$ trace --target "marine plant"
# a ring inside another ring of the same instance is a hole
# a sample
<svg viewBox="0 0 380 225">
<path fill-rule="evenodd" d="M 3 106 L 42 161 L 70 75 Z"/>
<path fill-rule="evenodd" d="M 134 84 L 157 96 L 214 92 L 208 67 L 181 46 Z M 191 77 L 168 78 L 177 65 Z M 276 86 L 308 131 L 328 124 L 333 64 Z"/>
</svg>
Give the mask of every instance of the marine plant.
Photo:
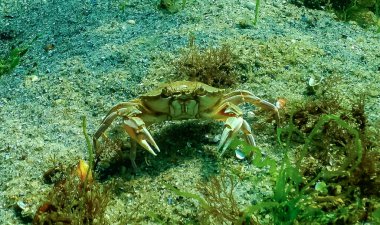
<svg viewBox="0 0 380 225">
<path fill-rule="evenodd" d="M 0 57 L 0 77 L 3 75 L 8 73 L 12 71 L 20 62 L 22 56 L 27 52 L 28 49 L 29 48 L 20 46 L 21 47 L 16 47 L 12 48 L 6 56 L 2 57 Z"/>
<path fill-rule="evenodd" d="M 352 104 L 351 110 L 339 105 L 339 101 L 330 99 L 316 100 L 303 106 L 292 112 L 286 126 L 278 129 L 278 137 L 280 144 L 288 149 L 303 147 L 295 156 L 297 169 L 305 180 L 310 180 L 310 182 L 303 182 L 299 193 L 304 195 L 300 209 L 302 210 L 297 219 L 304 222 L 317 221 L 321 223 L 354 223 L 360 221 L 370 221 L 375 219 L 375 213 L 371 213 L 377 208 L 376 203 L 380 196 L 380 192 L 374 187 L 379 185 L 380 181 L 379 159 L 380 155 L 378 143 L 375 143 L 368 138 L 374 135 L 367 131 L 367 124 L 364 109 L 364 96 Z M 319 184 L 325 184 L 324 191 L 321 191 Z M 329 114 L 333 111 L 340 115 Z M 309 207 L 317 203 L 317 207 Z"/>
<path fill-rule="evenodd" d="M 373 137 L 377 135 L 366 130 L 367 125 L 364 110 L 364 98 L 360 98 L 357 102 L 353 104 L 351 110 L 342 107 L 336 101 L 322 100 L 317 100 L 312 104 L 306 104 L 302 107 L 297 106 L 290 116 L 283 127 L 278 128 L 277 135 L 279 146 L 285 154 L 279 167 L 273 159 L 263 159 L 259 148 L 248 145 L 244 142 L 237 140 L 232 143 L 231 147 L 240 148 L 245 155 L 253 154 L 252 164 L 260 168 L 267 167 L 274 183 L 272 187 L 273 195 L 268 196 L 258 203 L 254 200 L 250 206 L 237 205 L 235 210 L 230 210 L 229 214 L 237 215 L 231 212 L 241 212 L 235 218 L 234 224 L 248 224 L 247 219 L 258 218 L 257 222 L 263 222 L 262 213 L 271 214 L 270 221 L 265 221 L 272 224 L 292 224 L 296 223 L 307 224 L 313 223 L 324 224 L 351 224 L 359 222 L 373 222 L 379 220 L 380 216 L 378 202 L 380 198 L 380 192 L 377 188 L 380 184 L 380 152 L 379 143 L 374 141 Z M 204 213 L 212 215 L 210 208 L 215 207 L 221 209 L 225 207 L 223 204 L 235 205 L 238 201 L 234 200 L 234 204 L 225 202 L 217 198 L 211 198 L 206 196 L 222 196 L 224 192 L 214 183 L 210 186 L 202 185 L 199 191 L 202 195 L 184 192 L 173 188 L 169 188 L 179 195 L 197 200 Z M 340 114 L 331 114 L 330 110 Z M 212 210 L 218 212 L 217 208 Z"/>
<path fill-rule="evenodd" d="M 180 190 L 168 184 L 165 184 L 166 187 L 177 195 L 193 199 L 197 201 L 202 209 L 198 215 L 200 224 L 243 224 L 243 222 L 238 223 L 240 220 L 245 222 L 245 224 L 257 224 L 253 217 L 242 218 L 242 208 L 237 201 L 235 194 L 238 183 L 237 178 L 230 174 L 222 173 L 220 175 L 211 177 L 207 182 L 199 182 L 197 185 L 197 189 L 201 194 L 192 193 Z"/>
<path fill-rule="evenodd" d="M 85 116 L 83 116 L 82 119 L 82 131 L 86 141 L 87 151 L 88 152 L 89 164 L 90 171 L 92 171 L 94 168 L 94 164 L 95 160 L 93 147 L 91 143 L 89 135 L 87 133 L 87 121 Z"/>
<path fill-rule="evenodd" d="M 257 25 L 258 20 L 259 16 L 259 12 L 260 4 L 261 0 L 256 0 L 255 9 L 255 14 L 253 24 L 256 25 Z"/>
<path fill-rule="evenodd" d="M 179 59 L 174 62 L 178 76 L 185 76 L 185 78 L 181 77 L 181 80 L 185 79 L 193 81 L 199 81 L 214 87 L 230 87 L 240 82 L 238 75 L 236 66 L 239 58 L 233 52 L 229 45 L 223 45 L 218 48 L 212 48 L 200 49 L 195 43 L 195 37 L 190 35 L 188 47 L 183 52 Z"/>
<path fill-rule="evenodd" d="M 325 192 L 321 192 L 318 181 L 323 181 L 329 184 L 329 189 L 332 180 L 338 177 L 341 178 L 353 173 L 361 163 L 363 147 L 361 141 L 358 131 L 353 128 L 347 123 L 335 115 L 328 114 L 321 117 L 308 135 L 303 135 L 304 140 L 302 149 L 295 162 L 292 162 L 288 156 L 289 152 L 285 155 L 273 188 L 273 197 L 256 204 L 250 206 L 245 209 L 244 214 L 246 216 L 257 213 L 264 209 L 270 212 L 274 224 L 291 224 L 297 222 L 309 223 L 313 221 L 318 221 L 322 223 L 335 222 L 340 219 L 348 216 L 336 209 L 328 208 L 320 208 L 323 201 L 326 205 L 339 204 L 343 201 L 341 197 L 335 196 L 323 196 L 323 194 L 330 194 Z M 305 175 L 303 169 L 303 165 L 307 160 L 307 154 L 315 140 L 320 134 L 326 124 L 334 122 L 345 132 L 352 136 L 353 140 L 353 147 L 350 151 L 349 157 L 345 158 L 340 166 L 331 170 L 327 167 L 320 168 L 320 170 L 312 175 Z M 297 136 L 302 133 L 292 125 L 284 128 L 279 128 L 278 134 L 278 138 L 281 144 L 284 137 L 287 142 L 282 144 L 288 152 L 290 149 L 291 143 L 288 138 L 290 136 L 282 136 L 284 131 L 289 135 L 294 132 Z M 322 216 L 329 213 L 335 213 L 335 217 L 331 218 Z M 316 201 L 320 204 L 315 207 Z"/>
<path fill-rule="evenodd" d="M 66 178 L 60 182 L 55 184 L 53 188 L 47 196 L 45 200 L 38 209 L 33 220 L 33 224 L 43 225 L 48 224 L 108 224 L 104 214 L 110 198 L 110 188 L 99 185 L 96 181 L 90 182 L 88 173 L 85 173 L 80 176 L 68 170 L 66 174 Z M 85 182 L 83 181 L 83 177 L 87 177 Z"/>
<path fill-rule="evenodd" d="M 158 7 L 159 8 L 168 11 L 170 13 L 175 13 L 179 11 L 181 7 L 183 9 L 185 6 L 187 1 L 185 0 L 180 0 L 182 1 L 176 0 L 159 0 Z"/>
<path fill-rule="evenodd" d="M 329 10 L 334 12 L 340 20 L 347 21 L 356 21 L 360 26 L 365 27 L 372 25 L 377 25 L 379 17 L 379 7 L 380 3 L 379 0 L 292 0 L 292 2 L 298 5 L 302 5 L 309 8 L 316 9 L 324 9 Z"/>
<path fill-rule="evenodd" d="M 101 185 L 94 179 L 93 175 L 94 157 L 93 148 L 86 130 L 86 118 L 82 116 L 82 123 L 83 133 L 86 140 L 90 164 L 88 165 L 84 160 L 80 160 L 75 168 L 65 168 L 61 165 L 55 168 L 48 173 L 44 173 L 45 180 L 54 181 L 51 179 L 46 179 L 51 177 L 53 173 L 63 173 L 55 183 L 53 188 L 48 195 L 43 203 L 38 209 L 33 220 L 33 224 L 39 225 L 52 224 L 108 224 L 108 222 L 104 215 L 107 206 L 110 199 L 110 187 Z"/>
</svg>

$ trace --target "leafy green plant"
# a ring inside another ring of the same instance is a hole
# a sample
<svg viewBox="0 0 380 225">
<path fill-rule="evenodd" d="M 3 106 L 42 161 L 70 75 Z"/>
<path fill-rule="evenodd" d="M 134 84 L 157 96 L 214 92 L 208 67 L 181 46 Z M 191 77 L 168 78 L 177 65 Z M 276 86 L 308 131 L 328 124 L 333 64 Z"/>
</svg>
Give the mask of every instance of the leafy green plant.
<svg viewBox="0 0 380 225">
<path fill-rule="evenodd" d="M 0 77 L 3 75 L 8 73 L 12 71 L 20 62 L 22 56 L 26 53 L 28 49 L 25 47 L 16 47 L 10 50 L 10 51 L 5 57 L 1 58 L 0 59 Z"/>
<path fill-rule="evenodd" d="M 124 0 L 120 2 L 118 7 L 121 11 L 125 11 L 125 10 L 129 5 L 129 1 L 128 0 Z"/>
<path fill-rule="evenodd" d="M 273 224 L 293 224 L 299 214 L 301 210 L 300 202 L 305 199 L 305 196 L 299 187 L 302 181 L 302 177 L 299 171 L 296 167 L 292 166 L 289 160 L 285 158 L 281 167 L 274 186 L 273 189 L 273 199 L 264 201 L 247 207 L 244 211 L 242 218 L 250 217 L 250 215 L 257 214 L 262 210 L 268 210 L 272 216 Z"/>
<path fill-rule="evenodd" d="M 256 25 L 257 25 L 258 20 L 259 16 L 259 12 L 260 4 L 261 0 L 256 0 L 255 9 L 255 14 L 253 24 Z"/>
<path fill-rule="evenodd" d="M 379 0 L 292 0 L 292 2 L 298 5 L 302 5 L 309 8 L 318 9 L 326 9 L 330 11 L 334 11 L 337 16 L 340 20 L 347 21 L 356 21 L 360 26 L 365 27 L 372 25 L 376 25 L 376 21 L 379 17 Z"/>
<path fill-rule="evenodd" d="M 333 219 L 323 218 L 323 210 L 317 207 L 312 207 L 313 196 L 317 196 L 320 191 L 314 189 L 319 180 L 330 180 L 334 177 L 340 177 L 344 176 L 348 173 L 352 173 L 360 163 L 362 158 L 362 146 L 358 131 L 354 129 L 347 123 L 335 115 L 323 115 L 313 128 L 309 135 L 305 136 L 291 123 L 289 127 L 283 128 L 279 128 L 278 133 L 278 139 L 282 144 L 282 132 L 289 132 L 286 136 L 286 144 L 281 145 L 287 149 L 290 147 L 290 137 L 294 133 L 298 136 L 304 136 L 304 145 L 296 163 L 292 163 L 286 155 L 273 188 L 273 199 L 264 201 L 255 205 L 248 206 L 244 213 L 245 217 L 258 212 L 263 209 L 267 210 L 271 213 L 274 224 L 292 224 L 296 221 L 310 222 L 317 217 L 325 222 L 333 222 Z M 341 166 L 332 171 L 322 168 L 320 172 L 308 181 L 304 181 L 305 178 L 301 172 L 302 164 L 306 158 L 306 154 L 315 137 L 323 130 L 323 126 L 332 121 L 335 122 L 347 132 L 353 136 L 354 142 L 354 153 L 349 156 Z M 334 201 L 333 197 L 324 199 Z M 324 192 L 328 191 L 324 186 Z M 340 218 L 338 214 L 336 218 Z"/>
</svg>

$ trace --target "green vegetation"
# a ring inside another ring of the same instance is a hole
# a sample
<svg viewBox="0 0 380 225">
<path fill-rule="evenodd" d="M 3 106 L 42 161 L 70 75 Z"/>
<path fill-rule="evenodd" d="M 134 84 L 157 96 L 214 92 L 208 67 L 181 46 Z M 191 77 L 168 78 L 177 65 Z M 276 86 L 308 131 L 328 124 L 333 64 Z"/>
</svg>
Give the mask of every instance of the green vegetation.
<svg viewBox="0 0 380 225">
<path fill-rule="evenodd" d="M 181 80 L 199 81 L 215 87 L 230 87 L 239 82 L 239 79 L 236 71 L 236 67 L 238 59 L 237 55 L 235 55 L 229 45 L 224 45 L 219 48 L 209 48 L 202 50 L 195 44 L 195 37 L 190 35 L 189 46 L 184 51 L 180 57 L 175 63 L 178 76 L 181 76 Z"/>
<path fill-rule="evenodd" d="M 324 9 L 331 10 L 335 12 L 339 19 L 346 21 L 356 21 L 360 26 L 365 27 L 371 25 L 375 25 L 379 27 L 380 12 L 379 10 L 380 0 L 303 0 L 297 1 L 295 0 L 294 3 L 303 5 L 309 8 L 318 9 Z"/>
<path fill-rule="evenodd" d="M 44 202 L 39 208 L 36 213 L 32 224 L 44 225 L 47 224 L 108 224 L 104 214 L 110 198 L 110 189 L 107 187 L 103 187 L 96 182 L 89 182 L 85 183 L 70 171 L 66 172 L 66 179 L 59 181 L 61 182 L 56 183 Z"/>
<path fill-rule="evenodd" d="M 93 170 L 94 168 L 94 164 L 95 160 L 94 157 L 94 153 L 93 146 L 91 144 L 90 138 L 87 133 L 87 123 L 86 118 L 84 115 L 82 118 L 82 129 L 84 137 L 85 137 L 87 149 L 89 161 L 89 166 L 90 170 Z"/>
<path fill-rule="evenodd" d="M 255 11 L 255 15 L 253 23 L 255 25 L 257 25 L 259 15 L 260 1 L 262 0 L 256 0 Z"/>
<path fill-rule="evenodd" d="M 283 115 L 286 119 L 285 124 L 282 128 L 278 128 L 277 136 L 279 147 L 283 150 L 284 154 L 280 167 L 276 167 L 275 160 L 268 158 L 262 160 L 260 148 L 249 146 L 244 141 L 236 140 L 230 145 L 234 148 L 240 147 L 245 154 L 253 153 L 254 158 L 250 160 L 253 165 L 260 168 L 267 167 L 274 183 L 272 187 L 273 196 L 269 196 L 261 201 L 247 206 L 239 204 L 237 198 L 231 193 L 237 193 L 235 182 L 233 177 L 226 182 L 224 175 L 213 178 L 209 185 L 205 184 L 199 185 L 198 189 L 201 195 L 181 191 L 170 186 L 166 186 L 179 195 L 197 200 L 202 208 L 202 218 L 212 218 L 211 223 L 217 218 L 232 218 L 219 221 L 215 224 L 226 222 L 236 224 L 292 224 L 296 223 L 305 224 L 315 223 L 320 224 L 353 224 L 359 222 L 374 222 L 379 220 L 379 206 L 380 192 L 377 188 L 380 184 L 380 151 L 378 142 L 374 142 L 366 137 L 376 135 L 369 133 L 366 129 L 366 118 L 364 112 L 364 101 L 362 97 L 348 110 L 343 108 L 335 101 L 327 99 L 307 102 L 300 105 L 295 104 Z M 263 220 L 262 213 L 271 215 L 270 221 Z M 339 115 L 329 114 L 328 111 L 336 111 Z M 248 180 L 256 180 L 248 176 Z M 227 215 L 216 214 L 222 212 Z"/>
<path fill-rule="evenodd" d="M 2 59 L 0 56 L 0 78 L 3 74 L 4 75 L 11 72 L 20 62 L 22 56 L 27 52 L 28 48 L 24 47 L 16 47 L 12 49 L 11 49 L 9 53 L 4 57 Z"/>
<path fill-rule="evenodd" d="M 165 10 L 170 13 L 175 13 L 179 11 L 179 10 L 184 8 L 186 4 L 187 0 L 159 0 L 158 8 Z"/>
<path fill-rule="evenodd" d="M 199 218 L 200 224 L 242 224 L 237 222 L 241 219 L 242 213 L 241 208 L 236 200 L 235 193 L 238 183 L 233 175 L 229 175 L 222 173 L 221 175 L 212 177 L 210 179 L 208 182 L 202 182 L 197 185 L 197 190 L 203 194 L 201 195 L 192 193 L 178 190 L 178 189 L 166 183 L 165 186 L 176 194 L 184 197 L 191 198 L 195 200 L 200 204 L 201 210 L 199 214 Z M 248 219 L 248 224 L 253 224 L 254 220 Z"/>
<path fill-rule="evenodd" d="M 80 161 L 76 167 L 72 167 L 66 168 L 62 165 L 54 167 L 44 174 L 45 181 L 49 183 L 54 182 L 54 186 L 44 201 L 44 202 L 38 209 L 33 220 L 33 224 L 39 225 L 52 224 L 90 224 L 95 225 L 108 224 L 108 222 L 104 215 L 107 206 L 110 199 L 110 187 L 100 185 L 97 181 L 93 180 L 92 174 L 94 162 L 94 155 L 92 146 L 86 130 L 86 117 L 82 116 L 82 121 L 83 133 L 85 137 L 89 156 L 90 165 L 88 166 L 84 161 Z M 57 177 L 58 174 L 58 180 L 53 180 L 52 177 Z"/>
</svg>

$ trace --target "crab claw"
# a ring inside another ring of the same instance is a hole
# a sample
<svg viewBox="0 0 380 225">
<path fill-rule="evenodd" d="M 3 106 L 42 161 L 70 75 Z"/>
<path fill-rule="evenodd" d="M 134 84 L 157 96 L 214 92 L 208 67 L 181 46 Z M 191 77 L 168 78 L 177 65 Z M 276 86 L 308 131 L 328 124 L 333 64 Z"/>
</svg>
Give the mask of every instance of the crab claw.
<svg viewBox="0 0 380 225">
<path fill-rule="evenodd" d="M 244 121 L 243 118 L 239 117 L 230 117 L 226 120 L 225 124 L 225 128 L 223 131 L 220 143 L 219 144 L 218 149 L 221 149 L 222 147 L 222 151 L 221 155 L 223 154 L 228 147 L 235 136 L 240 129 L 243 124 Z"/>
<path fill-rule="evenodd" d="M 247 143 L 253 146 L 257 146 L 256 145 L 251 129 L 249 125 L 243 118 L 239 117 L 231 117 L 226 120 L 225 126 L 226 126 L 222 134 L 221 140 L 219 145 L 218 148 L 219 149 L 223 147 L 221 155 L 223 155 L 226 150 L 229 146 L 233 139 L 236 135 L 239 130 L 240 130 L 244 133 L 244 137 Z"/>
<path fill-rule="evenodd" d="M 156 154 L 152 148 L 153 147 L 159 152 L 161 151 L 160 150 L 150 133 L 146 128 L 145 124 L 141 118 L 136 117 L 132 117 L 127 120 L 124 121 L 124 127 L 127 132 L 133 140 L 134 140 L 145 149 L 151 153 L 151 154 L 156 155 Z"/>
</svg>

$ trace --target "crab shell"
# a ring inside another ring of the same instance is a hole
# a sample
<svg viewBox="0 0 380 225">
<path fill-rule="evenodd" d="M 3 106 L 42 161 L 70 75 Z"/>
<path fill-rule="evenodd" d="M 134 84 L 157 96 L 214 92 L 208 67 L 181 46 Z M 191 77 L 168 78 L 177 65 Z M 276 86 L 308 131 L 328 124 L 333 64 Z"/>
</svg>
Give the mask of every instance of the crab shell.
<svg viewBox="0 0 380 225">
<path fill-rule="evenodd" d="M 163 114 L 168 117 L 163 120 L 179 120 L 186 119 L 201 118 L 204 113 L 211 112 L 221 101 L 226 89 L 218 89 L 200 82 L 180 81 L 169 83 L 170 84 L 164 84 L 159 88 L 140 96 L 138 101 L 150 111 L 155 113 L 156 115 Z"/>
</svg>

